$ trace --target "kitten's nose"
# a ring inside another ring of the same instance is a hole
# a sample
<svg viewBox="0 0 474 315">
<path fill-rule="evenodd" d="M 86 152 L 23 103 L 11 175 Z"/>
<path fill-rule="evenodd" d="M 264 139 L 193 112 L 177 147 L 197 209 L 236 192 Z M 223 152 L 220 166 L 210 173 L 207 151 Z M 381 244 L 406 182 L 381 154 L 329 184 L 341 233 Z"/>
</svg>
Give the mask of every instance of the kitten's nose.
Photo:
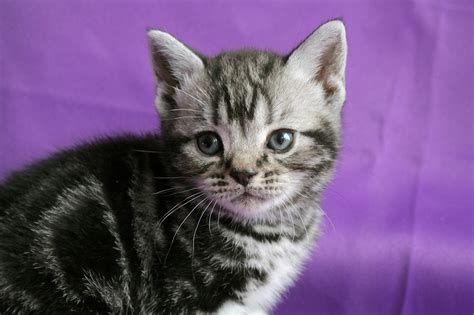
<svg viewBox="0 0 474 315">
<path fill-rule="evenodd" d="M 257 174 L 256 170 L 250 169 L 239 170 L 237 169 L 232 169 L 230 173 L 230 176 L 239 183 L 245 187 L 249 184 L 251 178 Z"/>
</svg>

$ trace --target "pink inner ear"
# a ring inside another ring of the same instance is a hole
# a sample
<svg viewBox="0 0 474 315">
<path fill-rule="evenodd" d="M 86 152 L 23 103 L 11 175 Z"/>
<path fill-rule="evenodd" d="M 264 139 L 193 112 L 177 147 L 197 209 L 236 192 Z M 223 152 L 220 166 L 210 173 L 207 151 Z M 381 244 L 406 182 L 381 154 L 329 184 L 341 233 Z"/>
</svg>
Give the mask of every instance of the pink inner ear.
<svg viewBox="0 0 474 315">
<path fill-rule="evenodd" d="M 338 86 L 331 81 L 331 76 L 336 75 L 341 71 L 341 60 L 343 52 L 341 45 L 341 41 L 338 40 L 328 45 L 319 59 L 320 66 L 314 78 L 316 81 L 321 82 L 324 90 L 325 97 L 326 99 L 330 98 L 337 92 Z"/>
</svg>

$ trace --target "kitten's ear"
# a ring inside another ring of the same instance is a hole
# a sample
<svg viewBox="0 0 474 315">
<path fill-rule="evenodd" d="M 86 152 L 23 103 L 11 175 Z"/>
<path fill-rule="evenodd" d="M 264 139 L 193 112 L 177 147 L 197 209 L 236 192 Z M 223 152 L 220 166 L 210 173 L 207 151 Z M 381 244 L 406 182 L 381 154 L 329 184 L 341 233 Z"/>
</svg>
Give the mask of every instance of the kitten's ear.
<svg viewBox="0 0 474 315">
<path fill-rule="evenodd" d="M 320 26 L 301 43 L 296 49 L 292 51 L 288 57 L 287 64 L 296 75 L 305 80 L 312 81 L 321 84 L 327 102 L 332 103 L 343 103 L 345 96 L 345 71 L 347 50 L 347 46 L 345 28 L 343 22 L 339 20 L 332 20 Z"/>
<path fill-rule="evenodd" d="M 180 87 L 185 80 L 191 77 L 196 73 L 204 69 L 204 63 L 201 57 L 175 38 L 169 34 L 159 30 L 152 29 L 147 32 L 148 36 L 154 72 L 157 80 L 158 86 L 166 91 L 166 93 L 173 93 L 172 89 L 175 87 Z"/>
</svg>

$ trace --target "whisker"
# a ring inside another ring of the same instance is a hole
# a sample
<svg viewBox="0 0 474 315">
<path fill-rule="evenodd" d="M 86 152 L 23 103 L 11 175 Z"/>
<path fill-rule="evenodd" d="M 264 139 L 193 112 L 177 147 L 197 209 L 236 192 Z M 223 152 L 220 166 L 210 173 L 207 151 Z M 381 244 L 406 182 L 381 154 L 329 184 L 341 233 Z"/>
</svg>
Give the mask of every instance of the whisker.
<svg viewBox="0 0 474 315">
<path fill-rule="evenodd" d="M 199 192 L 194 194 L 193 194 L 190 196 L 179 202 L 178 204 L 171 208 L 159 222 L 158 227 L 161 226 L 161 225 L 171 214 L 180 209 L 187 204 L 198 198 L 203 196 L 205 194 L 201 192 Z"/>
<path fill-rule="evenodd" d="M 283 216 L 281 208 L 279 206 L 278 210 L 279 208 L 280 216 L 280 234 L 284 235 L 282 234 L 284 234 L 283 231 L 283 224 L 284 226 L 283 220 Z"/>
<path fill-rule="evenodd" d="M 328 186 L 325 191 L 329 193 L 331 193 L 337 196 L 338 197 L 339 197 L 345 202 L 350 205 L 351 205 L 351 202 L 340 193 L 338 191 L 331 189 L 334 187 Z"/>
<path fill-rule="evenodd" d="M 301 222 L 305 232 L 306 238 L 310 237 L 309 236 L 308 229 L 307 231 L 306 225 L 300 213 L 300 208 L 292 204 L 287 205 L 290 207 L 291 211 L 292 212 L 296 213 L 296 214 L 299 218 Z M 284 194 L 287 198 L 289 201 L 289 196 L 285 191 Z"/>
<path fill-rule="evenodd" d="M 295 211 L 298 216 L 300 219 L 303 227 L 305 231 L 306 237 L 307 239 L 309 236 L 309 234 L 306 227 L 306 224 L 305 224 L 303 219 L 301 215 L 298 210 L 297 208 L 296 211 Z"/>
<path fill-rule="evenodd" d="M 193 269 L 194 263 L 194 256 L 195 240 L 196 234 L 199 227 L 199 225 L 207 209 L 208 209 L 212 202 L 212 200 L 210 200 L 210 201 L 206 207 L 202 212 L 201 216 L 199 218 L 195 229 L 193 234 L 192 243 L 192 255 L 191 268 L 193 275 L 193 279 L 194 277 L 194 273 Z"/>
<path fill-rule="evenodd" d="M 319 206 L 318 207 L 319 209 L 328 220 L 331 225 L 334 232 L 336 232 L 336 229 L 334 224 L 332 220 L 326 212 Z"/>
<path fill-rule="evenodd" d="M 162 264 L 166 264 L 167 258 L 170 252 L 175 239 L 180 229 L 185 222 L 197 208 L 197 207 L 205 201 L 208 199 L 206 198 L 205 198 L 202 200 L 197 204 L 194 207 L 188 214 L 184 219 L 180 225 L 178 227 L 171 241 L 170 246 L 164 260 L 164 263 Z"/>
<path fill-rule="evenodd" d="M 326 212 L 322 209 L 320 205 L 317 205 L 318 209 L 319 210 L 321 211 L 323 215 L 327 218 L 332 227 L 333 231 L 336 232 L 336 229 L 334 224 L 332 220 Z M 304 198 L 311 198 L 311 196 L 309 195 L 305 195 L 299 192 L 296 192 L 296 193 Z"/>
<path fill-rule="evenodd" d="M 173 87 L 175 91 L 177 91 L 181 92 L 186 95 L 190 97 L 202 105 L 206 107 L 207 107 L 207 104 L 201 100 L 185 91 L 176 87 Z"/>
<path fill-rule="evenodd" d="M 220 217 L 222 208 L 220 207 L 218 210 L 218 216 L 217 225 L 220 230 Z"/>
<path fill-rule="evenodd" d="M 164 118 L 160 120 L 162 121 L 171 121 L 183 119 L 205 119 L 201 116 L 178 116 L 180 117 L 168 118 Z"/>
<path fill-rule="evenodd" d="M 191 112 L 202 113 L 202 111 L 190 109 L 184 108 L 180 108 L 178 109 L 172 109 L 168 110 L 169 112 L 180 111 L 187 111 Z"/>
<path fill-rule="evenodd" d="M 183 190 L 179 190 L 182 188 L 180 187 L 172 187 L 156 192 L 152 193 L 152 195 L 156 195 L 159 194 L 164 193 L 175 190 L 175 192 L 166 194 L 169 196 L 171 196 L 181 194 L 191 191 L 195 190 L 199 190 L 201 188 L 195 187 Z"/>
<path fill-rule="evenodd" d="M 197 90 L 199 90 L 200 93 L 204 96 L 208 96 L 208 93 L 205 91 L 204 91 L 202 87 L 198 85 L 194 85 Z"/>
<path fill-rule="evenodd" d="M 192 187 L 194 188 L 187 189 L 183 191 L 180 191 L 168 194 L 170 196 L 171 196 L 184 193 L 191 191 L 198 190 L 202 189 L 198 187 Z"/>
<path fill-rule="evenodd" d="M 284 206 L 287 210 L 287 216 L 291 219 L 293 230 L 292 241 L 294 242 L 295 237 L 297 233 L 296 234 L 296 230 L 295 223 L 293 217 L 290 212 L 292 212 L 289 207 L 285 204 L 283 204 Z"/>
<path fill-rule="evenodd" d="M 209 233 L 212 237 L 211 226 L 211 218 L 214 210 L 217 203 L 217 198 L 214 202 L 214 204 L 209 214 L 208 226 L 209 228 Z"/>
<path fill-rule="evenodd" d="M 152 193 L 152 195 L 155 195 L 165 192 L 180 189 L 176 187 L 172 187 L 170 188 L 164 189 L 160 191 Z"/>
</svg>

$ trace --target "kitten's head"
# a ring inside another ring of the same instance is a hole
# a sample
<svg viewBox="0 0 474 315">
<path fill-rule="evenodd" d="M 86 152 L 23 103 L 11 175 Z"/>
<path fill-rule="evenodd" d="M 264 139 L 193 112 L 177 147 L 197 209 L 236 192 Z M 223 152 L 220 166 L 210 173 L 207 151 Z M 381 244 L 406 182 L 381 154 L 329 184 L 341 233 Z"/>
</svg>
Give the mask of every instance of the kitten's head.
<svg viewBox="0 0 474 315">
<path fill-rule="evenodd" d="M 169 162 L 175 173 L 188 177 L 190 183 L 207 198 L 209 206 L 212 200 L 223 207 L 232 216 L 245 218 L 263 218 L 270 215 L 274 209 L 290 207 L 294 200 L 303 196 L 314 198 L 328 180 L 338 150 L 341 109 L 345 99 L 344 75 L 346 60 L 346 46 L 345 29 L 342 21 L 334 20 L 320 26 L 286 57 L 265 51 L 249 50 L 223 53 L 211 58 L 198 54 L 167 33 L 152 29 L 148 33 L 157 83 L 156 107 L 161 117 L 162 134 L 171 154 Z"/>
</svg>

